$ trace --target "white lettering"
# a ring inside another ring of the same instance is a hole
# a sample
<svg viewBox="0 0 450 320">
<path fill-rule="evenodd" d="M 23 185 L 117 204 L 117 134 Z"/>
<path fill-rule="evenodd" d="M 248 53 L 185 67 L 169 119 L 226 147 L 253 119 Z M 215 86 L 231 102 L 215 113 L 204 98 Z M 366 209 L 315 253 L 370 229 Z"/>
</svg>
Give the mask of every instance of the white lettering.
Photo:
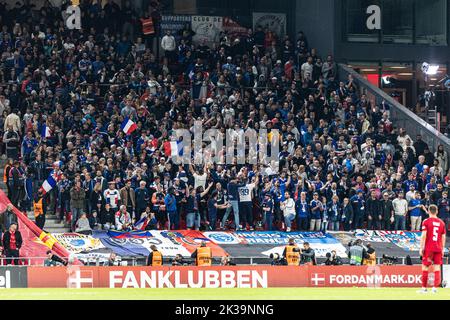
<svg viewBox="0 0 450 320">
<path fill-rule="evenodd" d="M 219 277 L 219 273 L 217 271 L 211 270 L 206 270 L 205 272 L 204 270 L 205 276 L 205 287 L 208 288 L 218 288 L 220 285 Z"/>
<path fill-rule="evenodd" d="M 115 284 L 119 284 L 122 283 L 122 278 L 123 272 L 121 271 L 110 271 L 109 276 L 110 289 L 111 288 L 115 288 Z"/>
<path fill-rule="evenodd" d="M 166 273 L 163 272 L 165 271 L 158 271 L 158 287 L 160 288 L 164 288 L 164 284 L 167 288 L 173 288 L 173 285 L 170 280 L 170 276 L 172 275 L 173 271 L 169 271 Z"/>
<path fill-rule="evenodd" d="M 267 270 L 262 271 L 262 274 L 260 274 L 255 270 L 253 271 L 252 272 L 252 288 L 258 288 L 258 285 L 263 288 L 267 288 L 268 286 Z"/>
<path fill-rule="evenodd" d="M 250 278 L 250 274 L 251 274 L 250 270 L 239 270 L 235 273 L 237 273 L 237 284 L 238 288 L 249 288 L 251 287 Z"/>
<path fill-rule="evenodd" d="M 380 30 L 381 28 L 381 8 L 377 5 L 371 5 L 367 8 L 366 13 L 371 15 L 366 19 L 366 25 L 369 30 Z"/>
<path fill-rule="evenodd" d="M 128 271 L 125 276 L 125 278 L 122 284 L 122 288 L 127 288 L 131 286 L 131 287 L 135 288 L 139 288 L 139 285 L 137 280 L 135 276 L 133 271 Z"/>
<path fill-rule="evenodd" d="M 194 272 L 192 271 L 188 271 L 188 287 L 193 288 L 201 288 L 203 285 L 203 272 L 200 271 L 196 273 L 197 275 L 197 282 L 194 281 Z"/>
<path fill-rule="evenodd" d="M 68 16 L 66 20 L 66 24 L 67 28 L 71 30 L 76 29 L 81 29 L 81 11 L 79 7 L 73 5 L 68 7 L 67 6 L 66 13 Z"/>
<path fill-rule="evenodd" d="M 147 272 L 143 271 L 141 271 L 140 276 L 140 282 L 141 288 L 146 288 L 147 286 L 151 288 L 155 288 L 157 287 L 156 278 L 156 273 L 157 272 L 153 271 L 150 272 L 151 276 Z"/>
</svg>

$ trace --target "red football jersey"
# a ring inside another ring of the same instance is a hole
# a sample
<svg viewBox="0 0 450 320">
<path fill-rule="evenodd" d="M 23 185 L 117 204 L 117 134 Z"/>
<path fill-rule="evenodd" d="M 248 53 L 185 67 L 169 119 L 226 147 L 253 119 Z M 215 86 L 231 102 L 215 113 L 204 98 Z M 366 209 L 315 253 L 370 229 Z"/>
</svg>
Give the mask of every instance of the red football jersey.
<svg viewBox="0 0 450 320">
<path fill-rule="evenodd" d="M 445 223 L 441 219 L 437 218 L 428 218 L 423 221 L 422 226 L 422 230 L 427 232 L 424 251 L 431 252 L 442 252 L 443 249 L 442 244 L 442 235 L 446 233 L 445 227 Z"/>
</svg>

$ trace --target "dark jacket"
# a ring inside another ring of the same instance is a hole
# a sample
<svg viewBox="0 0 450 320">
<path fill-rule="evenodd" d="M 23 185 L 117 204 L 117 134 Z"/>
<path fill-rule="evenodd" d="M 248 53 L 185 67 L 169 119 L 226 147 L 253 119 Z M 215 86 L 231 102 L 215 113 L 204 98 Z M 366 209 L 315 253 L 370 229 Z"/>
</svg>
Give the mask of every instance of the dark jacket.
<svg viewBox="0 0 450 320">
<path fill-rule="evenodd" d="M 389 220 L 393 214 L 393 209 L 392 200 L 386 200 L 388 201 L 383 200 L 382 202 L 381 200 L 381 212 L 383 221 L 389 221 Z"/>
<path fill-rule="evenodd" d="M 367 216 L 371 216 L 373 220 L 379 220 L 377 216 L 381 215 L 381 204 L 379 200 L 377 199 L 372 199 L 370 196 L 369 198 L 366 202 L 366 210 Z"/>
<path fill-rule="evenodd" d="M 343 221 L 346 222 L 353 221 L 354 217 L 353 208 L 351 204 L 350 203 L 346 206 L 344 206 L 343 211 Z"/>
<path fill-rule="evenodd" d="M 6 250 L 10 250 L 10 242 L 11 234 L 9 230 L 4 234 L 3 239 L 3 248 Z M 17 249 L 20 249 L 22 245 L 23 242 L 22 237 L 20 231 L 16 230 L 15 234 L 16 238 L 16 245 Z"/>
</svg>

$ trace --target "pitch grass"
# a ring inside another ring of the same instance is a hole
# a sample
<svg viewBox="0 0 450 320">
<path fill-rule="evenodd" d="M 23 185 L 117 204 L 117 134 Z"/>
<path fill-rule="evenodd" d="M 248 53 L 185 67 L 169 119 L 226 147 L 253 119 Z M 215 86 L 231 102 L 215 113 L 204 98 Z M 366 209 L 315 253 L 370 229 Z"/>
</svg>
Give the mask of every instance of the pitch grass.
<svg viewBox="0 0 450 320">
<path fill-rule="evenodd" d="M 107 288 L 93 289 L 34 289 L 10 289 L 0 290 L 0 300 L 235 300 L 349 300 L 450 300 L 450 289 L 440 289 L 438 293 L 417 294 L 417 288 L 280 288 L 258 289 L 164 289 L 111 289 Z"/>
</svg>

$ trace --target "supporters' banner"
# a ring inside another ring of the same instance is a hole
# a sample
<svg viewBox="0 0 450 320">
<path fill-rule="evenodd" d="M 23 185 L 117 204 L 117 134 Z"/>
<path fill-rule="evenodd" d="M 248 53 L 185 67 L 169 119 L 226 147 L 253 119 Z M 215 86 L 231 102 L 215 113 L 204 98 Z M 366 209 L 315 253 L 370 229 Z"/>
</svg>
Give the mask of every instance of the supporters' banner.
<svg viewBox="0 0 450 320">
<path fill-rule="evenodd" d="M 55 238 L 43 231 L 22 212 L 13 206 L 13 211 L 16 215 L 18 219 L 19 230 L 21 233 L 23 240 L 23 244 L 20 250 L 20 257 L 27 257 L 35 258 L 40 257 L 45 257 L 47 249 L 52 249 L 59 257 L 68 258 L 69 252 L 61 245 L 57 242 Z M 7 205 L 12 203 L 10 201 L 4 192 L 0 190 L 0 214 L 3 214 L 6 209 Z M 30 259 L 31 264 L 42 264 L 44 259 Z M 75 263 L 79 263 L 79 261 L 75 261 Z"/>
<path fill-rule="evenodd" d="M 27 287 L 32 288 L 171 288 L 255 288 L 318 287 L 421 287 L 421 266 L 331 266 L 249 266 L 221 267 L 215 266 L 206 268 L 202 267 L 86 267 L 73 266 L 75 267 L 39 267 L 27 268 Z"/>
<path fill-rule="evenodd" d="M 162 16 L 161 25 L 161 36 L 165 36 L 166 32 L 170 30 L 176 39 L 178 41 L 181 37 L 179 33 L 180 31 L 184 29 L 185 25 L 188 24 L 190 28 L 192 19 L 191 16 L 183 15 L 164 15 Z"/>
<path fill-rule="evenodd" d="M 207 246 L 212 248 L 213 257 L 222 257 L 227 253 L 219 246 L 200 232 L 191 230 L 173 231 L 141 231 L 123 232 L 119 231 L 95 232 L 93 236 L 101 241 L 104 246 L 112 250 L 120 256 L 147 256 L 150 252 L 150 246 L 155 245 L 161 252 L 164 256 L 173 257 L 179 253 L 184 257 L 190 257 L 191 253 L 200 245 L 201 241 L 206 241 Z"/>
<path fill-rule="evenodd" d="M 314 250 L 316 258 L 325 258 L 327 253 L 332 253 L 330 252 L 334 250 L 338 256 L 342 258 L 348 258 L 345 247 L 343 247 L 341 243 L 334 244 L 318 243 L 314 243 L 310 245 Z M 278 254 L 281 256 L 285 248 L 285 246 L 281 246 L 265 251 L 261 253 L 269 257 L 272 254 Z"/>
<path fill-rule="evenodd" d="M 391 243 L 396 245 L 406 251 L 416 251 L 420 250 L 420 242 L 421 232 L 399 231 L 384 231 L 362 230 L 360 229 L 355 231 L 355 237 L 364 241 L 371 242 Z"/>
<path fill-rule="evenodd" d="M 331 235 L 320 232 L 290 232 L 290 233 L 275 231 L 257 231 L 253 232 L 241 231 L 232 233 L 228 232 L 205 232 L 203 235 L 218 244 L 226 247 L 227 249 L 234 246 L 241 249 L 239 256 L 270 256 L 271 253 L 282 253 L 285 245 L 287 245 L 290 238 L 293 238 L 297 244 L 301 245 L 305 242 L 309 242 L 311 246 L 316 252 L 316 257 L 325 257 L 326 253 L 335 250 L 340 257 L 347 257 L 346 250 L 342 243 Z M 258 255 L 249 247 L 258 247 Z"/>
<path fill-rule="evenodd" d="M 71 253 L 76 254 L 83 252 L 87 252 L 91 251 L 105 248 L 103 244 L 101 243 L 100 239 L 95 238 L 91 236 L 74 233 L 61 233 L 59 234 L 53 234 L 56 240 Z"/>
<path fill-rule="evenodd" d="M 235 21 L 232 19 L 228 17 L 224 17 L 223 22 L 223 30 L 227 32 L 229 36 L 233 38 L 240 37 L 244 37 L 248 35 L 248 29 L 240 25 Z"/>
<path fill-rule="evenodd" d="M 193 40 L 194 44 L 200 44 L 204 41 L 206 41 L 206 44 L 210 46 L 214 43 L 218 42 L 220 38 L 220 34 L 223 30 L 223 18 L 216 16 L 192 16 L 192 29 L 195 33 Z"/>
<path fill-rule="evenodd" d="M 266 28 L 275 33 L 279 39 L 286 34 L 286 14 L 278 13 L 261 13 L 253 12 L 253 26 L 255 31 L 257 26 L 261 26 L 265 30 Z"/>
</svg>

